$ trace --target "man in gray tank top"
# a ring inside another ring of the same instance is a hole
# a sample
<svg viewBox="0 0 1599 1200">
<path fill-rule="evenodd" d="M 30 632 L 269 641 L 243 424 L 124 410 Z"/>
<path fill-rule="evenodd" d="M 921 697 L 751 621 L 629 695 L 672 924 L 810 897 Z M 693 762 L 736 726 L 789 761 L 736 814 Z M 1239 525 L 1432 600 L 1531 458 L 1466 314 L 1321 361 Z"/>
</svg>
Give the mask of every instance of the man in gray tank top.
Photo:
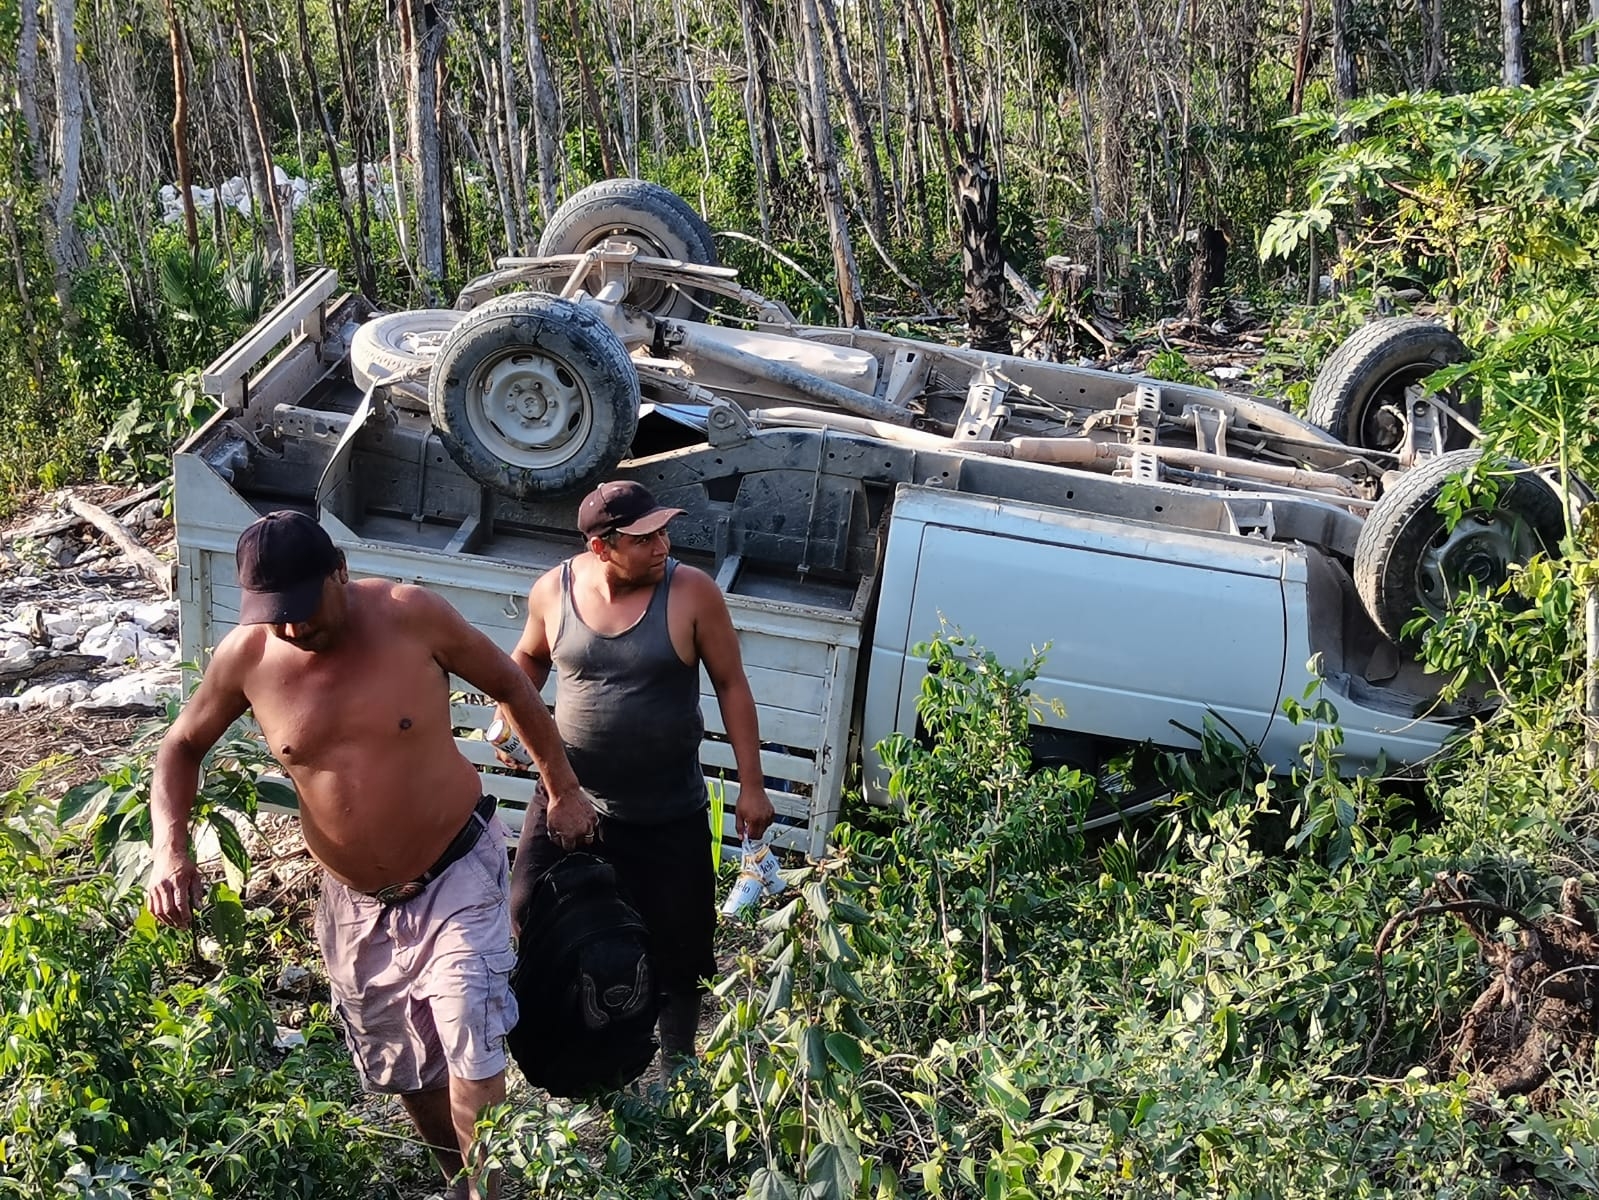
<svg viewBox="0 0 1599 1200">
<path fill-rule="evenodd" d="M 702 665 L 712 684 L 739 774 L 735 821 L 740 834 L 759 839 L 775 816 L 763 784 L 756 709 L 725 598 L 711 577 L 669 557 L 668 522 L 683 510 L 663 507 L 637 482 L 610 482 L 584 497 L 577 520 L 588 549 L 537 579 L 529 594 L 527 624 L 512 657 L 540 689 L 553 667 L 559 678 L 555 717 L 569 760 L 599 813 L 596 831 L 569 845 L 551 839 L 539 793 L 524 822 L 513 874 L 510 906 L 518 929 L 536 878 L 567 850 L 580 847 L 613 862 L 620 882 L 651 932 L 651 959 L 664 1001 L 657 1031 L 667 1061 L 692 1057 L 705 979 L 714 974 L 715 882 L 707 820 L 708 795 L 698 756 L 703 733 L 699 682 Z"/>
</svg>

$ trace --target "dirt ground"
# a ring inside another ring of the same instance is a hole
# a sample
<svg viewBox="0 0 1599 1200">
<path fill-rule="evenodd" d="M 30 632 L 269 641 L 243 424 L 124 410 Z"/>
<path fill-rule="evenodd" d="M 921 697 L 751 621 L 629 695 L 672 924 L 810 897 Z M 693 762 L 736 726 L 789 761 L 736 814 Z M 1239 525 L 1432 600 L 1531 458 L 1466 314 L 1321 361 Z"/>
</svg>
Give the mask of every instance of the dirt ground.
<svg viewBox="0 0 1599 1200">
<path fill-rule="evenodd" d="M 43 607 L 80 605 L 112 593 L 131 601 L 159 599 L 162 590 L 114 550 L 104 537 L 82 523 L 54 533 L 49 528 L 68 518 L 61 494 L 40 494 L 24 499 L 0 525 L 0 620 L 10 620 L 24 603 Z M 0 713 L 0 795 L 11 791 L 36 764 L 49 761 L 36 786 L 45 797 L 54 798 L 75 784 L 99 776 L 108 761 L 127 750 L 154 710 L 90 712 L 81 709 L 65 708 Z M 75 494 L 95 504 L 112 507 L 139 493 L 134 487 L 86 486 L 73 489 Z M 139 541 L 168 561 L 174 553 L 169 521 Z M 50 560 L 46 547 L 52 537 L 61 539 L 83 561 L 61 569 Z M 33 537 L 30 532 L 41 528 L 47 532 Z"/>
</svg>

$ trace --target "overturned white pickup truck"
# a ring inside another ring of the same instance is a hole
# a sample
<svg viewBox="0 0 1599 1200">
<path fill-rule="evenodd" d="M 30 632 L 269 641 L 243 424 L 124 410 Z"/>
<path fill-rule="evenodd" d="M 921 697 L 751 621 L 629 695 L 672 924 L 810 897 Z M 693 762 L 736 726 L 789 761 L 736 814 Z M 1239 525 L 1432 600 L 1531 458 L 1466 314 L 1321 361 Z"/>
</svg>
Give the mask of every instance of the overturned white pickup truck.
<svg viewBox="0 0 1599 1200">
<path fill-rule="evenodd" d="M 1183 749 L 1211 713 L 1285 768 L 1309 735 L 1281 715 L 1282 699 L 1305 691 L 1314 659 L 1343 723 L 1348 766 L 1411 761 L 1435 751 L 1470 707 L 1444 710 L 1401 635 L 1418 610 L 1438 615 L 1458 589 L 1502 580 L 1508 564 L 1557 545 L 1568 518 L 1563 501 L 1538 475 L 1518 472 L 1499 488 L 1496 503 L 1448 526 L 1433 504 L 1447 479 L 1472 463 L 1472 414 L 1417 385 L 1466 351 L 1447 329 L 1411 318 L 1370 324 L 1334 355 L 1314 388 L 1309 422 L 1260 399 L 841 328 L 804 326 L 717 265 L 710 231 L 677 196 L 637 180 L 613 180 L 578 193 L 553 218 L 536 259 L 510 260 L 466 289 L 455 308 L 379 315 L 325 271 L 313 276 L 205 373 L 223 409 L 181 448 L 175 463 L 183 653 L 196 661 L 237 619 L 234 540 L 255 515 L 286 506 L 317 514 L 357 573 L 416 581 L 439 591 L 506 649 L 518 638 L 532 577 L 581 548 L 573 527 L 577 498 L 600 478 L 634 478 L 687 514 L 672 524 L 674 554 L 711 572 L 727 594 L 754 689 L 782 843 L 820 853 L 855 765 L 870 796 L 881 800 L 869 749 L 893 730 L 914 731 L 922 666 L 913 649 L 948 622 L 1013 664 L 1048 642 L 1036 739 L 1041 757 L 1098 775 L 1134 742 Z M 480 696 L 458 705 L 460 744 L 515 816 L 531 790 L 527 780 L 495 773 Z M 734 765 L 707 682 L 703 763 L 712 780 Z M 1107 794 L 1105 820 L 1140 796 Z"/>
</svg>

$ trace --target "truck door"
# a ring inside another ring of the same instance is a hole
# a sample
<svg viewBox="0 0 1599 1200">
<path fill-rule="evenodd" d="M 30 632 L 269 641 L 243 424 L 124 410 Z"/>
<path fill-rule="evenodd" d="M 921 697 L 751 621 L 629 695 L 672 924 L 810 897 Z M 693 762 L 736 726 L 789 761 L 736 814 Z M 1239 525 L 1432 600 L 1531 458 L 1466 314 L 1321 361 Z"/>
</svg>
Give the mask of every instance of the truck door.
<svg viewBox="0 0 1599 1200">
<path fill-rule="evenodd" d="M 1178 724 L 1199 729 L 1212 709 L 1252 742 L 1263 741 L 1280 705 L 1285 663 L 1284 549 L 1234 535 L 1193 532 L 987 497 L 905 487 L 897 494 L 885 554 L 879 612 L 873 635 L 863 730 L 867 748 L 891 731 L 915 729 L 915 701 L 925 667 L 910 649 L 948 623 L 996 654 L 1007 667 L 1022 664 L 1032 649 L 1050 647 L 1034 692 L 1047 705 L 1058 700 L 1065 713 L 1042 712 L 1040 723 L 1113 740 L 1193 746 Z"/>
</svg>

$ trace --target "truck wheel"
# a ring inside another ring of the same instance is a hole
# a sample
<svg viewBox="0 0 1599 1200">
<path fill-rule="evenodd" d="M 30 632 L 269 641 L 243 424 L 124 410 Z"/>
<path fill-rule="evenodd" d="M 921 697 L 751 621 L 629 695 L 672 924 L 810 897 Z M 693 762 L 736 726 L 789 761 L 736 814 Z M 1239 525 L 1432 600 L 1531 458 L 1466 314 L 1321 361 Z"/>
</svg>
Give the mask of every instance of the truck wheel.
<svg viewBox="0 0 1599 1200">
<path fill-rule="evenodd" d="M 429 404 L 433 423 L 449 453 L 470 477 L 501 494 L 520 499 L 586 490 L 612 469 L 629 449 L 638 422 L 639 386 L 636 371 L 622 343 L 600 319 L 572 302 L 534 292 L 503 297 L 462 319 L 440 349 L 430 379 Z"/>
<path fill-rule="evenodd" d="M 652 182 L 629 178 L 605 180 L 580 190 L 559 207 L 542 234 L 538 248 L 540 256 L 580 253 L 609 238 L 631 241 L 647 256 L 682 260 L 690 264 L 716 266 L 719 262 L 711 232 L 699 214 L 673 192 Z M 686 292 L 663 280 L 640 278 L 634 282 L 624 301 L 657 317 L 696 318 L 702 315 L 707 300 L 701 292 Z"/>
<path fill-rule="evenodd" d="M 1489 589 L 1504 582 L 1510 563 L 1522 563 L 1539 551 L 1555 553 L 1566 530 L 1562 500 L 1546 482 L 1516 462 L 1506 464 L 1514 472 L 1501 480 L 1495 505 L 1468 510 L 1451 530 L 1436 505 L 1445 483 L 1477 463 L 1482 451 L 1473 448 L 1444 454 L 1404 473 L 1371 511 L 1360 533 L 1354 564 L 1354 581 L 1365 607 L 1382 632 L 1397 643 L 1404 641 L 1400 630 L 1422 610 L 1436 620 L 1442 616 L 1454 597 L 1474 584 Z"/>
<path fill-rule="evenodd" d="M 1470 352 L 1452 331 L 1419 317 L 1379 319 L 1362 327 L 1331 354 L 1313 383 L 1307 410 L 1308 420 L 1354 448 L 1395 452 L 1405 435 L 1405 389 L 1445 366 L 1469 360 Z M 1472 441 L 1469 431 L 1441 412 L 1445 451 L 1463 448 Z M 1455 393 L 1446 391 L 1441 398 L 1475 424 L 1480 418 L 1480 402 L 1463 403 Z"/>
<path fill-rule="evenodd" d="M 349 357 L 352 379 L 363 391 L 377 383 L 393 382 L 401 378 L 415 381 L 417 393 L 425 395 L 426 381 L 420 368 L 431 365 L 444 341 L 464 315 L 455 309 L 422 309 L 386 314 L 360 325 L 351 339 Z"/>
</svg>

